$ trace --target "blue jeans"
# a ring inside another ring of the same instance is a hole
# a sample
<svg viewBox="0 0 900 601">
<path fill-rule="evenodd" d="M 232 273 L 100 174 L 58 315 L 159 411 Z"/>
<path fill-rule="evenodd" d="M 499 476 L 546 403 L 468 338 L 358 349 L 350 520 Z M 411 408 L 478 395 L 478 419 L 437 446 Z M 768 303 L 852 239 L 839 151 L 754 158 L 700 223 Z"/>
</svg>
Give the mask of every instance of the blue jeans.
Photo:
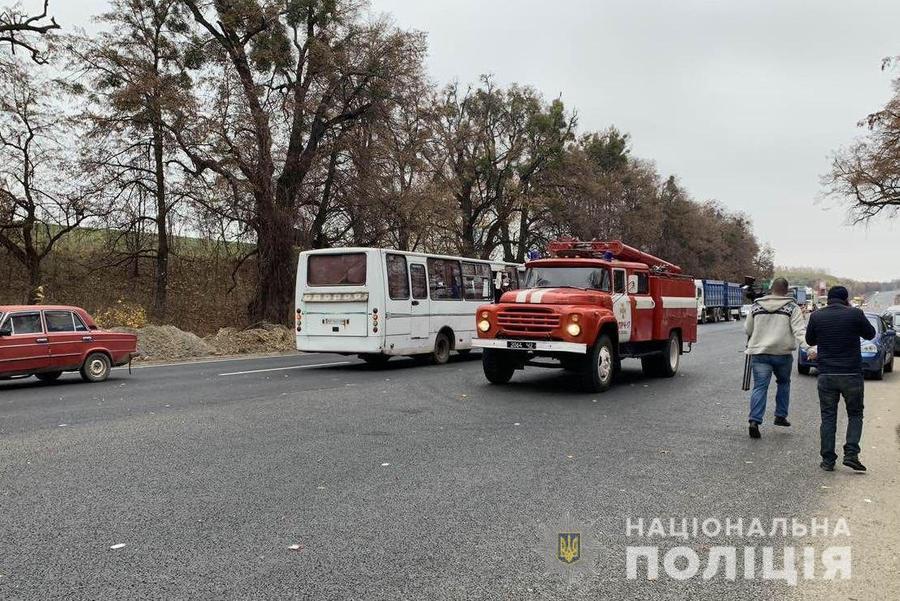
<svg viewBox="0 0 900 601">
<path fill-rule="evenodd" d="M 752 362 L 753 388 L 751 394 L 749 420 L 762 424 L 766 406 L 768 389 L 771 378 L 774 372 L 777 385 L 775 415 L 779 417 L 787 417 L 789 407 L 790 383 L 793 355 L 781 355 L 759 354 L 752 356 Z"/>
<path fill-rule="evenodd" d="M 860 441 L 863 427 L 864 391 L 864 380 L 862 375 L 840 375 L 818 374 L 817 383 L 821 414 L 820 436 L 821 440 L 821 457 L 828 463 L 835 463 L 837 456 L 835 452 L 835 443 L 837 412 L 840 396 L 844 397 L 848 419 L 845 444 L 843 448 L 845 457 L 857 457 L 860 451 Z"/>
</svg>

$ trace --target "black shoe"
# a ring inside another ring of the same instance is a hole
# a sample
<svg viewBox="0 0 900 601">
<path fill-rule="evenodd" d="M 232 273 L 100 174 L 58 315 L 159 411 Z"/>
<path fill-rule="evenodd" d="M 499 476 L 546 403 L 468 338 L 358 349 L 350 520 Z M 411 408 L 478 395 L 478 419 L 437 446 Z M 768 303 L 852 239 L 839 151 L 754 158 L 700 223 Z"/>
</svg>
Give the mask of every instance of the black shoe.
<svg viewBox="0 0 900 601">
<path fill-rule="evenodd" d="M 845 456 L 842 463 L 846 466 L 851 468 L 857 471 L 867 471 L 867 468 L 859 461 L 858 457 L 852 456 Z"/>
<path fill-rule="evenodd" d="M 834 471 L 835 464 L 832 462 L 828 462 L 823 460 L 820 464 L 821 469 L 825 471 Z"/>
<path fill-rule="evenodd" d="M 774 425 L 779 426 L 791 427 L 791 424 L 787 419 L 786 417 L 776 416 L 774 420 Z"/>
<path fill-rule="evenodd" d="M 749 437 L 756 439 L 762 438 L 759 430 L 759 423 L 754 421 L 749 421 Z"/>
</svg>

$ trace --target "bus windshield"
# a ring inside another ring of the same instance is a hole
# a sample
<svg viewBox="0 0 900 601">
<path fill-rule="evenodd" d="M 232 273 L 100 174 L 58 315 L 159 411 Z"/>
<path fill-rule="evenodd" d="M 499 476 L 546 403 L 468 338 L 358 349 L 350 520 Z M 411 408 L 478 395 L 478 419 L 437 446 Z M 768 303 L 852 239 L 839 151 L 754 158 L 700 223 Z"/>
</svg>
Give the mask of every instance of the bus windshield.
<svg viewBox="0 0 900 601">
<path fill-rule="evenodd" d="M 308 256 L 307 284 L 311 286 L 339 286 L 362 285 L 366 284 L 366 253 L 343 253 L 341 254 L 314 254 Z"/>
<path fill-rule="evenodd" d="M 608 292 L 610 288 L 610 279 L 609 270 L 602 268 L 592 267 L 542 266 L 527 269 L 525 278 L 525 288 L 572 287 L 584 289 L 594 289 Z"/>
</svg>

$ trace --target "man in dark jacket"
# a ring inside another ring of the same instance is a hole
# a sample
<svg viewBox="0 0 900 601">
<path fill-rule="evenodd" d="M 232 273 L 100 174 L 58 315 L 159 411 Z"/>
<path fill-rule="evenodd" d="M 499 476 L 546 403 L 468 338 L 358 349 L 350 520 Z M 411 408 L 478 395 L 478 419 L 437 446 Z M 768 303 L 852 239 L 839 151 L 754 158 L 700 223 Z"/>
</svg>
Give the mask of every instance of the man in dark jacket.
<svg viewBox="0 0 900 601">
<path fill-rule="evenodd" d="M 863 408 L 864 386 L 860 350 L 860 338 L 873 339 L 877 332 L 861 310 L 848 306 L 848 290 L 842 286 L 834 286 L 828 292 L 827 306 L 817 311 L 810 316 L 806 331 L 806 341 L 810 346 L 817 345 L 818 391 L 821 415 L 820 427 L 822 468 L 827 471 L 833 471 L 836 460 L 835 442 L 837 411 L 840 395 L 844 397 L 848 419 L 843 464 L 857 471 L 866 471 L 865 467 L 859 460 L 860 445 L 863 423 Z"/>
</svg>

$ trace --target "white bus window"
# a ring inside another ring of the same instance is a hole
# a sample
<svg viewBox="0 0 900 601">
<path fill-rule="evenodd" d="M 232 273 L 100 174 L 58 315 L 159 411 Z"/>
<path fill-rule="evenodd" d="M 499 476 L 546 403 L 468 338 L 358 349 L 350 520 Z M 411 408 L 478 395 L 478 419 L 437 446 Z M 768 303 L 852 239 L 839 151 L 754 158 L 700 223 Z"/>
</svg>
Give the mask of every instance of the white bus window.
<svg viewBox="0 0 900 601">
<path fill-rule="evenodd" d="M 409 299 L 409 280 L 407 270 L 406 256 L 401 255 L 391 254 L 387 254 L 386 261 L 389 297 L 393 300 L 402 300 Z"/>
<path fill-rule="evenodd" d="M 424 265 L 418 264 L 412 264 L 409 266 L 410 272 L 412 295 L 413 299 L 428 299 L 428 284 Z"/>
<path fill-rule="evenodd" d="M 327 286 L 364 285 L 366 281 L 366 253 L 345 253 L 343 254 L 317 254 L 308 256 L 308 266 L 307 283 L 311 286 Z"/>
<path fill-rule="evenodd" d="M 443 259 L 428 258 L 427 263 L 430 280 L 430 290 L 432 300 L 460 300 L 462 297 L 460 264 L 458 261 Z"/>
<path fill-rule="evenodd" d="M 464 289 L 464 298 L 467 300 L 491 300 L 491 295 L 490 281 L 491 275 L 490 266 L 485 264 L 462 262 L 462 270 Z"/>
</svg>

